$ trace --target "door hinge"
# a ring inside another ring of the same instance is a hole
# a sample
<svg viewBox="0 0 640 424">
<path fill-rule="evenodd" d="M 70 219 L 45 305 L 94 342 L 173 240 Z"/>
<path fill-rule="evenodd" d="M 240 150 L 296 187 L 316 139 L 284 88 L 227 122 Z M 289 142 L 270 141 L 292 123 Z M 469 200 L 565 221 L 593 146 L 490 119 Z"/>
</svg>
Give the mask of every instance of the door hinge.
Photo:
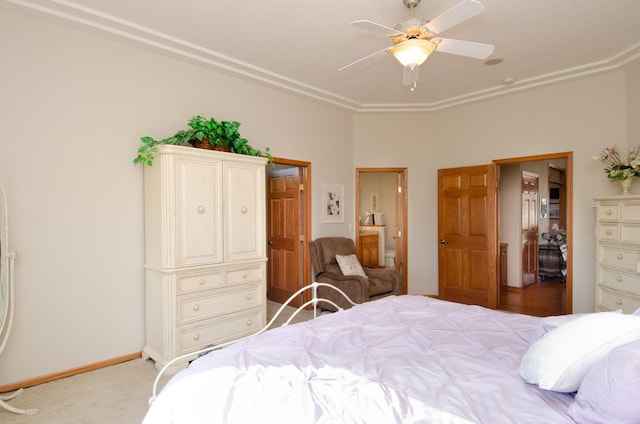
<svg viewBox="0 0 640 424">
<path fill-rule="evenodd" d="M 398 238 L 401 238 L 402 236 L 402 231 L 400 230 L 398 230 L 397 235 Z"/>
<path fill-rule="evenodd" d="M 300 184 L 299 187 L 299 189 L 301 192 L 304 191 L 304 184 Z"/>
<path fill-rule="evenodd" d="M 402 193 L 402 186 L 398 186 L 397 189 L 398 189 L 398 193 Z"/>
<path fill-rule="evenodd" d="M 299 236 L 300 242 L 304 242 L 304 235 L 301 235 Z"/>
</svg>

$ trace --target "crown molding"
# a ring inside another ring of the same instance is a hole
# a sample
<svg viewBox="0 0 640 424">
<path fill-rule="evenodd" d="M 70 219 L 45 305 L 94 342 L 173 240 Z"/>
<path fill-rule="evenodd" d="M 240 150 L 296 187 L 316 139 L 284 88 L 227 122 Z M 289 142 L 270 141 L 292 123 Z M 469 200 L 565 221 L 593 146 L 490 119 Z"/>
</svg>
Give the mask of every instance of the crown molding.
<svg viewBox="0 0 640 424">
<path fill-rule="evenodd" d="M 628 65 L 640 63 L 640 42 L 608 59 L 531 78 L 517 81 L 509 86 L 501 85 L 432 103 L 406 104 L 365 104 L 309 85 L 205 48 L 125 20 L 64 0 L 2 0 L 7 9 L 42 16 L 60 23 L 110 37 L 182 60 L 202 65 L 256 83 L 344 109 L 359 113 L 398 112 L 431 112 L 533 88 L 539 87 L 604 72 L 621 69 Z"/>
</svg>

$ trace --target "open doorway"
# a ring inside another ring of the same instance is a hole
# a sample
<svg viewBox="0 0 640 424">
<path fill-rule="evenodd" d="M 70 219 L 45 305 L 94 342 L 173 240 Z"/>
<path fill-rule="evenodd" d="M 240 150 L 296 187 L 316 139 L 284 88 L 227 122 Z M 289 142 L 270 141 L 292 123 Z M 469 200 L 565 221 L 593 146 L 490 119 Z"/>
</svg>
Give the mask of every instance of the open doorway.
<svg viewBox="0 0 640 424">
<path fill-rule="evenodd" d="M 539 316 L 558 315 L 572 312 L 571 250 L 572 214 L 572 156 L 570 152 L 494 161 L 499 167 L 498 213 L 499 217 L 498 231 L 500 247 L 499 262 L 499 309 Z"/>
<path fill-rule="evenodd" d="M 279 303 L 283 303 L 300 288 L 312 282 L 311 260 L 306 242 L 311 238 L 311 163 L 302 161 L 274 158 L 274 164 L 266 166 L 267 202 L 267 299 Z M 300 306 L 307 299 L 301 298 L 291 301 L 291 306 Z"/>
<path fill-rule="evenodd" d="M 361 262 L 369 267 L 393 267 L 401 274 L 402 288 L 402 293 L 407 293 L 407 248 L 408 244 L 407 235 L 407 168 L 356 168 L 356 251 Z"/>
</svg>

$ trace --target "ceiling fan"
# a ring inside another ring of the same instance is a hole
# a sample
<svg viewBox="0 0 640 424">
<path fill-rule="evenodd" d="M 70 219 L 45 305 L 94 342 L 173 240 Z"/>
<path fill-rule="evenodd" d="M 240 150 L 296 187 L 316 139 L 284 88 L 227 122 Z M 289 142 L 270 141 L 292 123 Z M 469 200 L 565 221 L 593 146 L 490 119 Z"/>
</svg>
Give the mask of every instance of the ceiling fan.
<svg viewBox="0 0 640 424">
<path fill-rule="evenodd" d="M 393 28 L 367 20 L 354 20 L 351 24 L 356 27 L 389 36 L 395 45 L 366 56 L 339 69 L 340 71 L 384 52 L 392 54 L 404 68 L 403 85 L 411 85 L 411 91 L 415 90 L 419 75 L 419 67 L 427 58 L 434 51 L 481 59 L 485 59 L 493 53 L 494 45 L 437 37 L 441 33 L 454 26 L 484 11 L 484 7 L 478 0 L 465 0 L 450 9 L 432 20 L 428 20 L 414 17 L 414 9 L 422 0 L 403 0 L 404 4 L 410 9 L 410 18 Z"/>
</svg>

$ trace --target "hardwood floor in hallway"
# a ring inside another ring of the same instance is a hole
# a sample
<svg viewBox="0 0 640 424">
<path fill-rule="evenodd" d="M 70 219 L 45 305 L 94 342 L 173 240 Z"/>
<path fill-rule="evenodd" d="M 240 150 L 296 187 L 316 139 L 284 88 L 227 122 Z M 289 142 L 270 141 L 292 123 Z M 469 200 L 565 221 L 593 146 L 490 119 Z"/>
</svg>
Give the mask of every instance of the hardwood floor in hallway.
<svg viewBox="0 0 640 424">
<path fill-rule="evenodd" d="M 500 310 L 538 316 L 562 315 L 567 313 L 566 302 L 566 283 L 558 281 L 539 281 L 524 288 L 508 287 L 500 289 Z"/>
</svg>

